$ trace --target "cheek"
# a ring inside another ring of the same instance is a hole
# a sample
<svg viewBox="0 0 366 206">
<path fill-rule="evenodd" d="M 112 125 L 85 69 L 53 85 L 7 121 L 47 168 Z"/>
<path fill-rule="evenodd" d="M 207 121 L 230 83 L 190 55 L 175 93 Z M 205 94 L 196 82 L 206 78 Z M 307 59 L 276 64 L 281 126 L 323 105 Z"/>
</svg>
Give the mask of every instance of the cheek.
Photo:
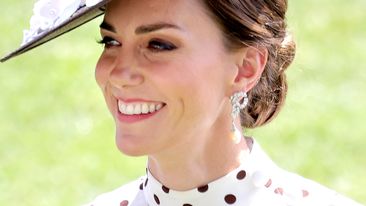
<svg viewBox="0 0 366 206">
<path fill-rule="evenodd" d="M 95 78 L 97 83 L 102 89 L 106 87 L 105 86 L 107 82 L 109 74 L 111 70 L 111 61 L 106 58 L 102 55 L 99 59 L 96 66 L 95 73 Z"/>
<path fill-rule="evenodd" d="M 201 111 L 212 112 L 217 109 L 218 109 L 222 102 L 225 97 L 225 91 L 228 90 L 229 86 L 227 79 L 227 75 L 225 71 L 225 65 L 221 62 L 217 60 L 220 58 L 207 58 L 195 63 L 201 66 L 195 70 L 191 78 L 192 78 L 191 83 L 193 88 L 191 88 L 196 98 L 195 99 L 191 98 L 191 100 Z"/>
<path fill-rule="evenodd" d="M 108 85 L 108 79 L 111 71 L 113 67 L 113 61 L 109 61 L 108 58 L 105 58 L 102 53 L 102 55 L 99 59 L 96 65 L 95 72 L 95 78 L 97 83 L 101 90 L 106 102 L 108 108 L 111 113 L 113 113 L 115 106 L 112 99 L 111 100 L 110 92 L 107 85 Z"/>
<path fill-rule="evenodd" d="M 217 62 L 217 58 L 200 58 L 198 59 L 192 59 L 183 63 L 176 65 L 175 72 L 170 75 L 168 80 L 171 85 L 167 87 L 174 94 L 180 94 L 183 100 L 185 105 L 190 107 L 190 111 L 194 112 L 198 112 L 202 110 L 208 109 L 212 106 L 219 104 L 224 96 L 227 85 L 225 85 L 226 80 L 225 79 L 224 65 L 220 64 L 220 62 Z"/>
</svg>

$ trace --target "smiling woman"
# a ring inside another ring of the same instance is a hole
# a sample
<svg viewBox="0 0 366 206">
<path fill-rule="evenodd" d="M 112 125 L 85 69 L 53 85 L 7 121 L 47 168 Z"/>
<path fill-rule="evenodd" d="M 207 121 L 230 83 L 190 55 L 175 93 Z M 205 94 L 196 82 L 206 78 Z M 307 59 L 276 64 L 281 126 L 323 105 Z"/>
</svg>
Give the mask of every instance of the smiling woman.
<svg viewBox="0 0 366 206">
<path fill-rule="evenodd" d="M 35 47 L 103 13 L 105 17 L 100 25 L 101 41 L 104 49 L 96 65 L 95 78 L 104 96 L 106 104 L 114 120 L 116 131 L 115 138 L 117 147 L 122 153 L 132 156 L 148 156 L 146 175 L 113 191 L 99 196 L 88 205 L 101 206 L 191 205 L 231 205 L 252 206 L 275 205 L 355 205 L 359 204 L 335 192 L 312 181 L 279 168 L 265 153 L 254 138 L 242 135 L 243 128 L 255 128 L 273 120 L 283 105 L 287 90 L 285 71 L 294 59 L 295 45 L 286 27 L 285 16 L 287 9 L 287 0 L 265 1 L 238 0 L 234 1 L 160 0 L 139 1 L 127 0 L 105 1 L 75 1 L 72 8 L 73 14 L 69 15 L 52 16 L 51 26 L 31 33 L 21 48 L 2 59 L 4 61 Z M 53 14 L 52 5 L 58 5 L 56 1 L 40 0 L 47 6 L 43 11 L 47 14 Z"/>
</svg>

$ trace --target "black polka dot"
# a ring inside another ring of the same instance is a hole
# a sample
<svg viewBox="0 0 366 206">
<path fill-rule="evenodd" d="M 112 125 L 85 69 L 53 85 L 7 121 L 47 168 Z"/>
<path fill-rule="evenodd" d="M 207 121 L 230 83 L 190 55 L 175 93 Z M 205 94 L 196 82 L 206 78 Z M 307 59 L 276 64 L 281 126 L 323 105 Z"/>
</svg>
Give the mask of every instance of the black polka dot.
<svg viewBox="0 0 366 206">
<path fill-rule="evenodd" d="M 236 201 L 236 197 L 234 195 L 230 194 L 229 194 L 224 197 L 226 198 L 224 198 L 226 203 L 229 204 L 234 204 Z"/>
<path fill-rule="evenodd" d="M 273 191 L 277 194 L 282 195 L 283 195 L 284 191 L 283 188 L 279 188 L 281 187 L 277 188 Z"/>
<path fill-rule="evenodd" d="M 193 206 L 190 204 L 183 204 L 183 206 Z"/>
<path fill-rule="evenodd" d="M 128 206 L 129 202 L 126 200 L 125 200 L 121 202 L 120 205 L 121 206 Z"/>
<path fill-rule="evenodd" d="M 145 182 L 144 186 L 145 185 L 146 188 L 148 182 L 148 178 L 146 178 Z"/>
<path fill-rule="evenodd" d="M 272 181 L 273 180 L 269 179 L 266 184 L 265 187 L 269 188 L 271 186 L 272 182 Z"/>
<path fill-rule="evenodd" d="M 241 180 L 245 178 L 246 176 L 246 171 L 242 170 L 238 172 L 237 176 L 236 176 L 238 180 Z"/>
<path fill-rule="evenodd" d="M 209 188 L 208 185 L 205 185 L 198 187 L 197 190 L 202 193 L 206 192 L 208 189 Z"/>
<path fill-rule="evenodd" d="M 141 191 L 142 189 L 143 191 L 143 183 L 141 183 L 139 187 Z"/>
<path fill-rule="evenodd" d="M 162 188 L 162 189 L 165 193 L 169 193 L 170 189 L 167 187 L 163 185 Z"/>
<path fill-rule="evenodd" d="M 160 201 L 158 197 L 154 194 L 154 199 L 157 204 L 160 205 Z"/>
</svg>

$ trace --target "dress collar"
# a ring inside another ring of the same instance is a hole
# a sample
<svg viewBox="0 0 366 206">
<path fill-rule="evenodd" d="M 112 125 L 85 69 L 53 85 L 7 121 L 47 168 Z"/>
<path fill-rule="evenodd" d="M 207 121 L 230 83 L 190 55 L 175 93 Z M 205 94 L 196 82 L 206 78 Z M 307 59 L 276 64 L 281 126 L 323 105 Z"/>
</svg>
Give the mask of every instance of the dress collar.
<svg viewBox="0 0 366 206">
<path fill-rule="evenodd" d="M 163 185 L 147 170 L 147 177 L 141 187 L 143 187 L 144 195 L 148 205 L 153 206 L 169 205 L 186 206 L 228 205 L 235 204 L 245 205 L 251 202 L 251 199 L 259 188 L 268 186 L 272 183 L 270 179 L 260 171 L 269 169 L 268 166 L 275 167 L 271 160 L 266 156 L 252 138 L 247 138 L 247 141 L 252 142 L 252 148 L 246 160 L 237 168 L 220 178 L 194 189 L 186 191 L 177 191 L 170 189 Z"/>
</svg>

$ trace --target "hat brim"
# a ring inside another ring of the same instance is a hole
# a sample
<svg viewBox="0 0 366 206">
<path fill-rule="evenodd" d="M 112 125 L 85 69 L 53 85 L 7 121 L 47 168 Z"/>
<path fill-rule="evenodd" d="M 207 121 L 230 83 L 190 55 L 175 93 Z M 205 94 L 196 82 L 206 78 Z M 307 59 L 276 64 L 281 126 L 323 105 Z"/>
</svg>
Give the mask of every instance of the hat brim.
<svg viewBox="0 0 366 206">
<path fill-rule="evenodd" d="M 83 7 L 76 11 L 68 20 L 53 28 L 43 33 L 39 36 L 10 53 L 0 59 L 0 62 L 4 62 L 14 57 L 24 53 L 41 45 L 78 27 L 103 14 L 104 14 L 105 6 L 110 0 L 104 0 L 91 7 Z"/>
</svg>

